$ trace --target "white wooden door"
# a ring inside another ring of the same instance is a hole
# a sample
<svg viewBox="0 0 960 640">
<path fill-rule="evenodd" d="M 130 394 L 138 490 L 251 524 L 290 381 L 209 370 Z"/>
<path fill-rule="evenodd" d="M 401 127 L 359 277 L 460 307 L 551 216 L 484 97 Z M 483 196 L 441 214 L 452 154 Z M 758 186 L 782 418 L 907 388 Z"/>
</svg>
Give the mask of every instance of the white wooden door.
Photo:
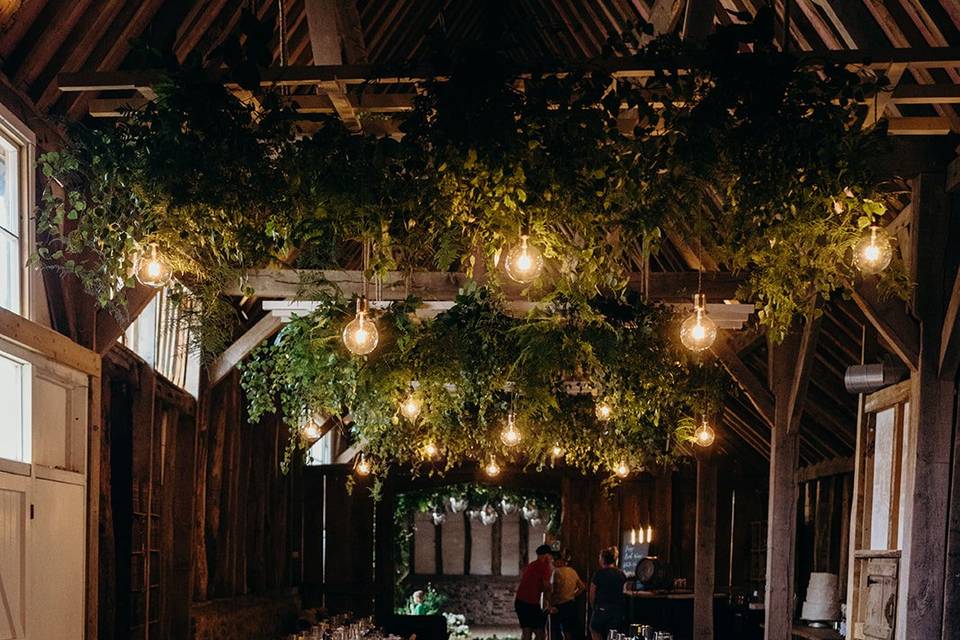
<svg viewBox="0 0 960 640">
<path fill-rule="evenodd" d="M 82 640 L 84 632 L 84 515 L 85 511 L 84 488 L 79 485 L 35 478 L 33 488 L 34 518 L 32 522 L 32 563 L 30 573 L 30 604 L 29 627 L 32 639 Z"/>
<path fill-rule="evenodd" d="M 19 640 L 27 638 L 26 631 L 27 599 L 28 590 L 27 577 L 27 564 L 29 556 L 27 552 L 30 504 L 28 490 L 30 483 L 29 477 L 0 472 L 0 640 Z"/>
</svg>

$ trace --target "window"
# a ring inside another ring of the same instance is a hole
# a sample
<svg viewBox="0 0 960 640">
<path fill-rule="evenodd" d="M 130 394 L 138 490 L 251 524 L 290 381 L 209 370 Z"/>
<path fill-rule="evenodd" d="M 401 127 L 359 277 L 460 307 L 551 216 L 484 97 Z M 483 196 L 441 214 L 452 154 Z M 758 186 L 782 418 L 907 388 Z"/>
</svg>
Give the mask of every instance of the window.
<svg viewBox="0 0 960 640">
<path fill-rule="evenodd" d="M 13 145 L 6 136 L 0 136 L 0 306 L 17 313 L 21 312 L 23 268 L 21 219 L 20 182 L 20 157 L 19 148 Z"/>
<path fill-rule="evenodd" d="M 25 263 L 34 241 L 27 223 L 33 200 L 33 171 L 35 138 L 28 128 L 0 104 L 0 307 L 27 316 L 30 290 Z"/>
<path fill-rule="evenodd" d="M 162 289 L 148 304 L 119 340 L 158 372 L 172 382 L 196 396 L 198 392 L 200 362 L 195 350 L 190 349 L 190 338 L 188 329 L 181 320 L 179 309 L 171 300 L 168 289 Z"/>
<path fill-rule="evenodd" d="M 31 459 L 31 419 L 30 409 L 31 389 L 30 364 L 0 350 L 0 407 L 4 407 L 4 422 L 10 421 L 0 430 L 0 458 L 29 463 Z"/>
</svg>

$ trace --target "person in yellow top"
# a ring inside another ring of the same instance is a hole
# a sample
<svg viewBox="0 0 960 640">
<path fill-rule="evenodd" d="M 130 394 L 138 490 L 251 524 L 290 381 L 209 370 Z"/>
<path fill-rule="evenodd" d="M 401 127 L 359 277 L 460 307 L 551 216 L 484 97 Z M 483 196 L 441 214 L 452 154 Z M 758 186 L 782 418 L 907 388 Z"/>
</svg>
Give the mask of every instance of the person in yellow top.
<svg viewBox="0 0 960 640">
<path fill-rule="evenodd" d="M 569 552 L 554 551 L 554 566 L 551 605 L 552 623 L 555 629 L 559 629 L 564 640 L 573 640 L 580 637 L 579 619 L 576 603 L 577 597 L 585 591 L 586 586 L 579 576 L 575 569 L 569 566 Z"/>
</svg>

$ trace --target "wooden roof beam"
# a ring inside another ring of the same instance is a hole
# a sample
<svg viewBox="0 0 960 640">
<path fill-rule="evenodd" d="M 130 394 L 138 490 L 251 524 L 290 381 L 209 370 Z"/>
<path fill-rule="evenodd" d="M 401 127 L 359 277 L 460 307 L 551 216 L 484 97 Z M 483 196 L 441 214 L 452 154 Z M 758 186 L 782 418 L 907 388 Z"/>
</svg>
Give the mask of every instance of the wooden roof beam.
<svg viewBox="0 0 960 640">
<path fill-rule="evenodd" d="M 881 299 L 875 283 L 871 280 L 864 280 L 860 285 L 852 290 L 852 299 L 868 321 L 893 351 L 912 372 L 917 370 L 919 358 L 920 333 L 919 324 L 906 312 L 906 304 L 898 299 Z"/>
<path fill-rule="evenodd" d="M 725 336 L 719 336 L 712 348 L 713 353 L 718 357 L 723 367 L 743 391 L 753 407 L 769 426 L 773 426 L 775 415 L 775 401 L 773 396 L 760 379 L 745 364 L 733 348 L 729 345 Z"/>
<path fill-rule="evenodd" d="M 271 337 L 281 328 L 283 323 L 281 318 L 268 313 L 250 328 L 239 338 L 233 343 L 215 360 L 211 364 L 208 371 L 208 379 L 210 388 L 221 380 L 239 363 L 263 342 Z"/>
<path fill-rule="evenodd" d="M 445 81 L 445 76 L 436 76 L 429 67 L 403 69 L 369 64 L 338 64 L 265 68 L 261 78 L 261 86 L 285 86 L 312 85 L 333 81 L 349 84 L 362 84 L 374 81 L 385 83 L 417 83 L 429 80 Z M 960 47 L 904 47 L 878 50 L 846 50 L 800 53 L 800 58 L 810 64 L 834 64 L 883 69 L 894 63 L 904 63 L 910 69 L 923 69 L 960 67 Z M 68 92 L 131 89 L 150 84 L 163 77 L 155 71 L 110 71 L 62 73 L 57 77 L 60 90 Z M 616 58 L 592 64 L 591 69 L 599 64 L 604 72 L 623 78 L 648 78 L 664 68 L 696 68 L 708 62 L 705 58 L 694 55 L 665 61 Z M 563 75 L 584 66 L 571 63 L 543 71 L 547 75 Z M 228 71 L 221 69 L 208 69 L 211 80 L 229 80 Z M 517 77 L 534 77 L 532 73 L 520 72 Z M 738 54 L 746 59 L 758 54 Z"/>
<path fill-rule="evenodd" d="M 313 270 L 262 269 L 247 271 L 246 287 L 253 290 L 259 297 L 294 299 L 301 297 L 304 292 L 303 282 L 311 282 L 340 289 L 345 295 L 354 295 L 362 290 L 363 276 L 360 270 Z M 425 300 L 452 300 L 469 280 L 463 272 L 437 272 L 415 271 L 409 274 L 402 272 L 388 272 L 383 279 L 382 294 L 383 300 L 403 300 L 409 294 L 418 296 Z M 647 276 L 649 287 L 647 291 L 649 298 L 671 302 L 689 302 L 698 287 L 698 274 L 694 272 L 650 272 Z M 733 299 L 743 280 L 740 276 L 727 272 L 704 272 L 703 277 L 703 289 L 711 300 Z M 631 275 L 631 287 L 638 291 L 644 279 L 641 273 Z M 223 293 L 240 297 L 246 292 L 238 285 L 229 288 Z"/>
<path fill-rule="evenodd" d="M 958 270 L 948 303 L 941 334 L 939 362 L 939 369 L 940 375 L 951 379 L 957 375 L 960 364 L 960 270 Z"/>
<path fill-rule="evenodd" d="M 314 64 L 325 65 L 339 65 L 343 63 L 337 0 L 304 0 L 312 54 Z M 318 83 L 319 90 L 325 91 L 335 110 L 346 128 L 353 133 L 358 133 L 363 130 L 356 112 L 346 94 L 344 85 L 334 79 Z"/>
</svg>

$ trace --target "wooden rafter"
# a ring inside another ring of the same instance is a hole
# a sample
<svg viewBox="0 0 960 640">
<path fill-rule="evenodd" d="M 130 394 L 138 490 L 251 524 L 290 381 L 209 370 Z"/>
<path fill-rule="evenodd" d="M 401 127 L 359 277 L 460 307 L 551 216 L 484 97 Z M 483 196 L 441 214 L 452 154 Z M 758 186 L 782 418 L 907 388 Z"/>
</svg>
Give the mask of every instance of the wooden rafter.
<svg viewBox="0 0 960 640">
<path fill-rule="evenodd" d="M 864 280 L 859 287 L 852 290 L 851 298 L 868 321 L 903 363 L 913 371 L 917 370 L 919 354 L 919 325 L 906 311 L 905 305 L 902 301 L 891 299 L 882 299 L 877 290 L 876 283 L 871 280 Z"/>
<path fill-rule="evenodd" d="M 278 331 L 283 324 L 281 318 L 268 313 L 256 323 L 231 345 L 210 365 L 208 373 L 209 386 L 213 386 L 222 379 L 239 363 L 258 346 Z"/>
<path fill-rule="evenodd" d="M 314 64 L 323 65 L 338 65 L 343 63 L 338 13 L 337 0 L 304 0 L 312 53 Z M 346 94 L 344 85 L 334 79 L 318 83 L 318 88 L 326 93 L 340 119 L 350 132 L 361 132 L 360 121 Z"/>
<path fill-rule="evenodd" d="M 941 376 L 946 377 L 956 376 L 960 365 L 960 271 L 958 271 L 954 281 L 947 307 L 944 323 L 941 334 L 939 361 L 939 371 Z"/>
<path fill-rule="evenodd" d="M 772 394 L 758 377 L 745 365 L 736 352 L 728 343 L 725 336 L 720 336 L 712 348 L 713 352 L 719 359 L 724 368 L 743 391 L 753 407 L 768 425 L 772 426 L 775 418 L 775 401 Z"/>
</svg>

